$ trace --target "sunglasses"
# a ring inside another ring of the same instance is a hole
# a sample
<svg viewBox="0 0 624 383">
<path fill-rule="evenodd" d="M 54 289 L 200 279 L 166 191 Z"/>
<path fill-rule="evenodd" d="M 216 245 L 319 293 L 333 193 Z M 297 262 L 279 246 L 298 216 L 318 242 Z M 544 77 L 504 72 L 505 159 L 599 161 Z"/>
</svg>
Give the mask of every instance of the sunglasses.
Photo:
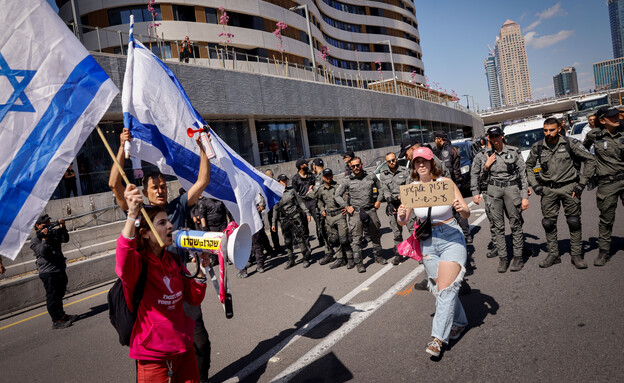
<svg viewBox="0 0 624 383">
<path fill-rule="evenodd" d="M 357 168 L 362 167 L 362 164 L 354 164 L 350 166 L 353 168 Z"/>
<path fill-rule="evenodd" d="M 396 162 L 397 161 L 396 158 L 395 159 L 391 159 L 386 161 L 388 163 Z"/>
</svg>

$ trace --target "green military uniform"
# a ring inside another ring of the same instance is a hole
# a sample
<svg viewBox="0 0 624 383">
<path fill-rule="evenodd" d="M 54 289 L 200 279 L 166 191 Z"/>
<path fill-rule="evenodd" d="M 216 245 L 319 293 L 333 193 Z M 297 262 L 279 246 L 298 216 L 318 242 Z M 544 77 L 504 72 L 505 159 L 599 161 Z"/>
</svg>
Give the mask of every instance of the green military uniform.
<svg viewBox="0 0 624 383">
<path fill-rule="evenodd" d="M 514 264 L 511 269 L 516 271 L 522 268 L 522 259 L 524 243 L 523 224 L 521 207 L 522 199 L 528 199 L 528 186 L 525 169 L 525 164 L 520 153 L 517 148 L 505 144 L 500 152 L 492 149 L 496 156 L 496 160 L 488 170 L 484 170 L 483 176 L 487 178 L 487 198 L 486 203 L 490 211 L 491 222 L 494 227 L 494 237 L 500 261 L 498 272 L 505 272 L 508 264 L 505 235 L 505 215 L 507 215 L 512 235 Z"/>
<path fill-rule="evenodd" d="M 472 161 L 470 183 L 470 188 L 473 196 L 481 195 L 484 205 L 484 209 L 489 222 L 490 222 L 490 242 L 492 245 L 492 250 L 487 255 L 488 258 L 492 258 L 498 255 L 494 239 L 495 237 L 494 226 L 492 223 L 491 213 L 489 208 L 489 204 L 487 204 L 487 180 L 483 178 L 485 164 L 487 160 L 487 148 L 484 148 L 476 154 Z"/>
<path fill-rule="evenodd" d="M 304 261 L 304 267 L 308 267 L 311 261 L 311 252 L 305 235 L 304 226 L 307 222 L 302 222 L 302 216 L 309 215 L 309 212 L 297 193 L 292 187 L 287 187 L 284 192 L 280 201 L 273 206 L 274 212 L 271 224 L 272 228 L 277 226 L 278 219 L 280 223 L 288 257 L 288 261 L 286 265 L 287 269 L 295 265 L 295 259 L 293 247 L 294 242 L 298 242 L 299 247 L 303 255 Z"/>
<path fill-rule="evenodd" d="M 324 211 L 328 237 L 328 244 L 334 248 L 336 254 L 337 260 L 331 267 L 334 268 L 347 264 L 349 268 L 354 267 L 352 249 L 348 237 L 348 228 L 346 216 L 343 214 L 343 210 L 347 205 L 343 198 L 337 195 L 338 185 L 334 180 L 330 185 L 324 184 L 316 191 L 316 196 L 321 216 Z"/>
<path fill-rule="evenodd" d="M 318 200 L 318 193 L 320 189 L 324 184 L 323 176 L 322 171 L 315 175 L 315 184 L 312 192 L 312 197 L 316 200 L 319 219 L 319 223 L 320 227 L 317 231 L 323 239 L 323 243 L 325 247 L 325 256 L 318 262 L 322 265 L 326 264 L 333 260 L 333 252 L 332 245 L 328 243 L 328 229 L 326 217 L 322 216 Z"/>
<path fill-rule="evenodd" d="M 528 182 L 535 192 L 541 196 L 542 222 L 546 235 L 548 254 L 547 258 L 540 263 L 539 267 L 548 267 L 556 263 L 560 263 L 560 258 L 557 239 L 557 219 L 561 204 L 563 207 L 570 233 L 572 263 L 578 268 L 586 268 L 587 266 L 582 259 L 581 197 L 581 193 L 588 181 L 590 168 L 594 165 L 594 158 L 589 152 L 578 140 L 559 137 L 558 141 L 552 146 L 547 143 L 546 139 L 535 143 L 532 147 L 526 162 Z M 585 162 L 583 173 L 580 172 L 579 161 Z M 536 166 L 541 170 L 537 173 L 533 171 Z"/>
<path fill-rule="evenodd" d="M 594 145 L 595 164 L 588 166 L 588 174 L 593 174 L 598 185 L 596 194 L 597 206 L 600 212 L 599 235 L 598 243 L 599 254 L 593 265 L 602 266 L 609 260 L 610 254 L 611 238 L 618 198 L 624 203 L 624 135 L 623 128 L 621 124 L 613 135 L 605 128 L 595 128 L 588 132 L 584 142 L 585 148 Z"/>
<path fill-rule="evenodd" d="M 394 265 L 398 265 L 403 257 L 399 255 L 396 246 L 400 244 L 403 240 L 402 231 L 402 226 L 398 226 L 396 215 L 397 215 L 396 211 L 401 203 L 400 198 L 400 186 L 405 184 L 411 178 L 410 173 L 407 169 L 397 166 L 396 171 L 392 172 L 389 167 L 384 170 L 380 173 L 380 179 L 382 194 L 385 201 L 387 202 L 386 213 L 390 220 L 390 226 L 393 234 L 393 238 L 395 246 L 393 249 L 395 256 L 393 262 Z"/>
</svg>

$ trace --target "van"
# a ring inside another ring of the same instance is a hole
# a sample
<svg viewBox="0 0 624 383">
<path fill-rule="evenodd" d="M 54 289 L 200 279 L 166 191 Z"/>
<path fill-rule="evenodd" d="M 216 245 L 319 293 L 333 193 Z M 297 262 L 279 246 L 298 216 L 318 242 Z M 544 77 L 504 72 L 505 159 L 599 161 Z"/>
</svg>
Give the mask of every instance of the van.
<svg viewBox="0 0 624 383">
<path fill-rule="evenodd" d="M 538 119 L 530 120 L 506 126 L 503 131 L 505 136 L 506 144 L 516 147 L 521 153 L 525 162 L 528 157 L 530 150 L 534 143 L 544 139 L 544 133 L 543 128 L 545 119 L 542 118 Z"/>
</svg>

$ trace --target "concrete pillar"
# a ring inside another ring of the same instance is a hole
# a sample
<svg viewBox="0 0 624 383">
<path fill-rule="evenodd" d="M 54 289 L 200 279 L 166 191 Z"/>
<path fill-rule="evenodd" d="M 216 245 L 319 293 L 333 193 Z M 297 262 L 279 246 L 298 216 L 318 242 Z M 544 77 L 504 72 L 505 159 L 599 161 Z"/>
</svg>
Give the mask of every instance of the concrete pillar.
<svg viewBox="0 0 624 383">
<path fill-rule="evenodd" d="M 258 145 L 258 141 L 255 123 L 255 119 L 252 117 L 248 117 L 248 127 L 250 134 L 252 154 L 252 158 L 255 166 L 261 166 L 262 164 L 260 160 Z"/>
<path fill-rule="evenodd" d="M 345 135 L 344 130 L 343 118 L 339 118 L 340 130 L 342 139 L 342 143 L 343 153 L 346 152 L 346 139 Z"/>
<path fill-rule="evenodd" d="M 305 117 L 302 116 L 300 120 L 301 133 L 303 149 L 304 150 L 303 157 L 306 158 L 310 158 L 311 154 L 309 146 L 309 141 L 308 137 L 307 126 Z"/>
</svg>

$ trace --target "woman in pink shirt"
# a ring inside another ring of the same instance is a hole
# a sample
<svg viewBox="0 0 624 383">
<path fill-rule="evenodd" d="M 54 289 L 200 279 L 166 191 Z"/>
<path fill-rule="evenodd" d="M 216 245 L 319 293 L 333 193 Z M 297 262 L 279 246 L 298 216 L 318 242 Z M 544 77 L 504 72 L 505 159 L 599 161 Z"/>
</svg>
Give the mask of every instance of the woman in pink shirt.
<svg viewBox="0 0 624 383">
<path fill-rule="evenodd" d="M 183 309 L 183 300 L 192 305 L 200 305 L 204 297 L 206 288 L 205 277 L 201 273 L 195 281 L 181 275 L 181 265 L 176 255 L 169 252 L 164 248 L 172 244 L 172 225 L 164 208 L 158 207 L 146 208 L 148 215 L 153 222 L 155 230 L 166 246 L 160 247 L 155 236 L 144 219 L 140 219 L 140 226 L 135 230 L 135 221 L 140 214 L 142 196 L 134 185 L 128 185 L 124 194 L 129 209 L 127 221 L 117 242 L 115 271 L 122 281 L 124 293 L 129 308 L 138 314 L 132 332 L 129 350 L 129 357 L 137 360 L 137 382 L 200 382 L 193 342 L 194 321 L 187 317 Z M 132 299 L 139 276 L 143 267 L 147 267 L 147 276 L 143 296 L 137 308 L 132 307 Z"/>
</svg>

